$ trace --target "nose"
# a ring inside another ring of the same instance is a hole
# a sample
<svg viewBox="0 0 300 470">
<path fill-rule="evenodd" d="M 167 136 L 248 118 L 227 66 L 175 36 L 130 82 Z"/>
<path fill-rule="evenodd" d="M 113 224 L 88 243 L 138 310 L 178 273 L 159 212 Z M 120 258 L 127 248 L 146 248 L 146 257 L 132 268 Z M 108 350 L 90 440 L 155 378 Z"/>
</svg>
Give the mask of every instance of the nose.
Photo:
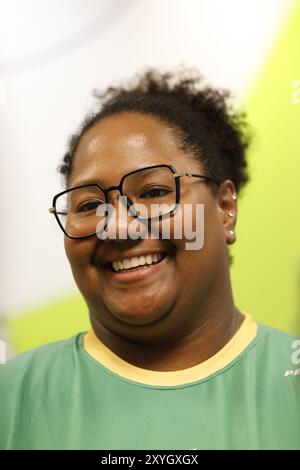
<svg viewBox="0 0 300 470">
<path fill-rule="evenodd" d="M 126 195 L 125 197 L 119 193 L 115 193 L 110 199 L 108 206 L 108 214 L 105 220 L 105 225 L 102 232 L 97 236 L 103 240 L 114 240 L 118 241 L 127 240 L 136 240 L 145 237 L 147 230 L 146 224 L 132 215 L 128 209 L 128 206 L 131 202 Z"/>
</svg>

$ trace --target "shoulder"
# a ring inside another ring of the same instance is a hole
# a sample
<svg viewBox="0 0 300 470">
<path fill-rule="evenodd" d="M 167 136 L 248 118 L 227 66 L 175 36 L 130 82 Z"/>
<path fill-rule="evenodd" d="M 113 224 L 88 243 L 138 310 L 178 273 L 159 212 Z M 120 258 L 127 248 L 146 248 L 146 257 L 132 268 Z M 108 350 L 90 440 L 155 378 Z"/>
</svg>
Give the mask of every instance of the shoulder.
<svg viewBox="0 0 300 470">
<path fill-rule="evenodd" d="M 277 329 L 260 324 L 259 327 L 258 340 L 260 363 L 272 370 L 280 371 L 284 375 L 300 375 L 300 337 Z"/>
<path fill-rule="evenodd" d="M 0 366 L 0 449 L 10 448 L 9 446 L 20 445 L 16 444 L 22 435 L 22 446 L 27 446 L 26 442 L 35 441 L 36 437 L 34 433 L 35 427 L 40 425 L 47 415 L 46 427 L 49 417 L 58 410 L 61 415 L 69 402 L 73 383 L 77 376 L 76 371 L 78 367 L 81 332 L 71 338 L 42 346 L 19 355 Z"/>
<path fill-rule="evenodd" d="M 44 345 L 21 354 L 10 360 L 7 363 L 0 366 L 0 390 L 7 385 L 15 385 L 18 383 L 24 383 L 29 377 L 32 378 L 36 377 L 40 379 L 42 375 L 52 373 L 55 369 L 64 368 L 68 365 L 71 367 L 74 362 L 74 358 L 82 332 L 78 334 L 68 339 L 55 342 Z"/>
<path fill-rule="evenodd" d="M 275 328 L 267 326 L 263 324 L 259 324 L 259 328 L 261 336 L 265 345 L 272 347 L 274 347 L 279 350 L 284 350 L 288 349 L 290 351 L 294 342 L 300 341 L 300 337 L 294 334 L 285 332 Z"/>
</svg>

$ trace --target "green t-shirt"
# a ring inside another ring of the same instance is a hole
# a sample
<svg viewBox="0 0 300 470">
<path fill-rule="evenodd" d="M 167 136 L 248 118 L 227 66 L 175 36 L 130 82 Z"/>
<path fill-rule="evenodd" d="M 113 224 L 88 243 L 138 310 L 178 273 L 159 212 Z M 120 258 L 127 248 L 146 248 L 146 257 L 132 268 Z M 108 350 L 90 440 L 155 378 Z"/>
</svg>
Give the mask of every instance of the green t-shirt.
<svg viewBox="0 0 300 470">
<path fill-rule="evenodd" d="M 49 344 L 23 354 L 0 366 L 0 449 L 163 449 L 175 450 L 206 449 L 300 449 L 300 368 L 299 361 L 300 342 L 292 336 L 261 325 L 253 332 L 253 321 L 248 318 L 234 337 L 221 351 L 204 363 L 182 371 L 160 372 L 138 368 L 122 360 L 96 339 L 81 333 L 67 340 Z"/>
</svg>

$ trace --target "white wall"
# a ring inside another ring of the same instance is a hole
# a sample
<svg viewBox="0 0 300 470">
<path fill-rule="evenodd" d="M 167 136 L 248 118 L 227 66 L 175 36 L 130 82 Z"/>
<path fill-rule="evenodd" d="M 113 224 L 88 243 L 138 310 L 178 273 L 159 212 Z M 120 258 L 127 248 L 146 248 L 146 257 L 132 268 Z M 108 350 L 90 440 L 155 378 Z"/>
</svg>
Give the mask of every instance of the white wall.
<svg viewBox="0 0 300 470">
<path fill-rule="evenodd" d="M 281 23 L 293 3 L 288 0 L 67 0 L 0 0 L 0 145 L 1 161 L 0 208 L 1 212 L 0 251 L 0 312 L 10 314 L 36 302 L 59 295 L 75 288 L 64 256 L 62 234 L 48 210 L 53 195 L 60 190 L 60 180 L 56 168 L 64 151 L 68 135 L 77 127 L 85 113 L 93 104 L 91 91 L 127 77 L 149 65 L 166 67 L 182 63 L 198 67 L 213 84 L 230 88 L 239 95 L 243 94 L 251 84 L 280 28 Z"/>
</svg>

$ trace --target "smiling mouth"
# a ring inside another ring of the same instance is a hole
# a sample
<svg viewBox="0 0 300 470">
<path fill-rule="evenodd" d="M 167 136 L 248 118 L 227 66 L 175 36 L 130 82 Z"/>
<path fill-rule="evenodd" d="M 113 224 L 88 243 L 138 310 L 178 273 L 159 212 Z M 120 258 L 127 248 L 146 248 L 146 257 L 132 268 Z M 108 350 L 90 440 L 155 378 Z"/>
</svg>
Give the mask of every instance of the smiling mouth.
<svg viewBox="0 0 300 470">
<path fill-rule="evenodd" d="M 166 257 L 166 253 L 156 253 L 154 254 L 150 254 L 128 258 L 112 262 L 107 264 L 108 269 L 113 272 L 120 273 L 126 273 L 134 271 L 149 269 L 153 265 L 158 264 Z"/>
</svg>

